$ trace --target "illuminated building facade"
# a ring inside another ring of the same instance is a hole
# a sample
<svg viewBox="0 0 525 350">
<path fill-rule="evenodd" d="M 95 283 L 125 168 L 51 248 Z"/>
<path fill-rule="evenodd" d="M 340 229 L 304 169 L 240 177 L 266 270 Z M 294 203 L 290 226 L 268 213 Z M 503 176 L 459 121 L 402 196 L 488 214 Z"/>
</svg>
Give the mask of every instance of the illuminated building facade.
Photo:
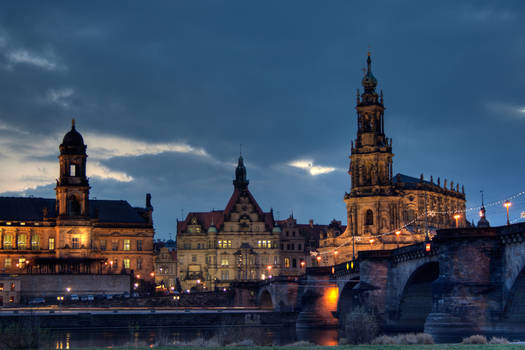
<svg viewBox="0 0 525 350">
<path fill-rule="evenodd" d="M 367 60 L 368 68 L 362 80 L 363 93 L 357 92 L 357 137 L 351 146 L 349 174 L 351 178 L 351 191 L 344 196 L 347 213 L 347 228 L 341 235 L 321 240 L 319 252 L 329 260 L 328 265 L 351 259 L 359 250 L 388 249 L 423 241 L 437 229 L 450 227 L 467 225 L 464 214 L 465 206 L 465 198 L 464 189 L 445 180 L 442 185 L 439 178 L 435 183 L 431 176 L 428 182 L 422 176 L 415 178 L 401 174 L 393 175 L 393 165 L 392 140 L 386 137 L 384 127 L 384 113 L 383 94 L 376 92 L 377 81 L 371 71 L 371 59 L 369 54 Z"/>
<path fill-rule="evenodd" d="M 153 232 L 151 196 L 146 194 L 146 208 L 134 208 L 125 200 L 97 200 L 89 199 L 89 180 L 86 175 L 87 157 L 86 146 L 81 135 L 75 128 L 74 120 L 71 130 L 64 136 L 59 155 L 60 170 L 56 185 L 56 199 L 36 198 L 0 197 L 0 271 L 4 273 L 68 273 L 97 274 L 128 273 L 132 271 L 146 280 L 153 280 Z"/>
<path fill-rule="evenodd" d="M 236 169 L 233 194 L 224 210 L 207 212 L 189 212 L 184 221 L 178 222 L 177 233 L 178 274 L 183 290 L 206 290 L 229 287 L 232 282 L 243 281 L 254 281 L 268 278 L 280 274 L 281 263 L 280 258 L 280 228 L 274 224 L 273 212 L 263 212 L 248 188 L 249 182 L 246 177 L 246 169 L 241 156 Z"/>
</svg>

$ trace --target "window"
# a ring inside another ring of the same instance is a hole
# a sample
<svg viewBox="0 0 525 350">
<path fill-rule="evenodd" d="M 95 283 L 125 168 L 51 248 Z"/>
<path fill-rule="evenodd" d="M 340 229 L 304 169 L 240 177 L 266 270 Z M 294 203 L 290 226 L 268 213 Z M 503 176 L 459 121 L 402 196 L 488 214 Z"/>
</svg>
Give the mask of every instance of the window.
<svg viewBox="0 0 525 350">
<path fill-rule="evenodd" d="M 232 248 L 232 241 L 230 240 L 219 240 L 218 243 L 218 248 Z"/>
<path fill-rule="evenodd" d="M 272 242 L 269 240 L 258 240 L 257 244 L 258 248 L 272 248 Z"/>
<path fill-rule="evenodd" d="M 201 244 L 199 243 L 197 243 L 197 249 L 201 249 Z"/>
<path fill-rule="evenodd" d="M 3 244 L 3 248 L 6 249 L 12 249 L 13 247 L 13 235 L 10 233 L 6 233 L 4 236 Z"/>
<path fill-rule="evenodd" d="M 118 267 L 118 260 L 116 257 L 113 262 L 113 268 L 117 269 Z"/>
<path fill-rule="evenodd" d="M 279 261 L 278 260 L 278 256 L 274 256 L 274 265 L 278 265 Z"/>
<path fill-rule="evenodd" d="M 292 260 L 292 267 L 295 268 L 297 267 L 297 261 L 294 257 Z"/>
<path fill-rule="evenodd" d="M 77 165 L 75 164 L 70 164 L 70 176 L 78 176 L 77 171 Z"/>
<path fill-rule="evenodd" d="M 123 267 L 126 269 L 130 269 L 130 260 L 129 258 L 125 258 L 124 260 L 123 258 Z"/>
<path fill-rule="evenodd" d="M 186 243 L 185 241 L 184 245 L 184 249 L 191 249 L 191 243 Z"/>
<path fill-rule="evenodd" d="M 228 280 L 229 278 L 229 271 L 225 270 L 227 271 L 221 271 L 221 279 L 224 280 Z"/>
<path fill-rule="evenodd" d="M 290 266 L 290 258 L 285 258 L 284 260 L 284 264 L 285 268 L 289 268 Z"/>
<path fill-rule="evenodd" d="M 291 250 L 295 250 L 295 244 L 291 244 Z"/>
<path fill-rule="evenodd" d="M 106 249 L 106 240 L 104 239 L 102 240 L 100 240 L 100 250 L 105 251 Z"/>
<path fill-rule="evenodd" d="M 197 256 L 196 255 L 192 255 L 192 262 L 197 262 Z"/>
<path fill-rule="evenodd" d="M 79 237 L 72 237 L 72 248 L 75 249 L 79 249 L 80 247 L 80 241 Z"/>
<path fill-rule="evenodd" d="M 365 217 L 365 225 L 373 225 L 374 223 L 373 214 L 372 210 L 368 209 L 366 212 Z"/>
<path fill-rule="evenodd" d="M 112 249 L 113 251 L 117 251 L 118 249 L 118 241 L 114 240 L 112 242 Z"/>
<path fill-rule="evenodd" d="M 17 247 L 22 250 L 27 249 L 26 243 L 27 237 L 27 235 L 25 234 L 21 234 L 17 236 L 19 237 L 18 238 Z"/>
<path fill-rule="evenodd" d="M 34 234 L 31 239 L 31 248 L 34 250 L 39 250 L 40 248 L 40 239 L 39 235 L 35 234 Z"/>
<path fill-rule="evenodd" d="M 0 283 L 0 291 L 3 291 L 4 289 L 4 284 L 2 283 Z"/>
<path fill-rule="evenodd" d="M 225 256 L 221 258 L 221 264 L 222 266 L 226 266 L 229 265 L 229 260 L 227 256 Z"/>
<path fill-rule="evenodd" d="M 302 250 L 302 244 L 298 244 L 298 250 Z"/>
<path fill-rule="evenodd" d="M 137 270 L 141 270 L 142 268 L 142 258 L 139 257 L 137 260 Z"/>
<path fill-rule="evenodd" d="M 295 231 L 292 231 L 292 236 L 295 237 Z"/>
<path fill-rule="evenodd" d="M 264 256 L 261 256 L 261 263 L 262 265 L 266 265 L 268 262 L 268 257 L 266 255 L 262 255 Z"/>
<path fill-rule="evenodd" d="M 11 258 L 7 257 L 6 259 L 5 257 L 5 268 L 10 268 L 11 266 Z"/>
<path fill-rule="evenodd" d="M 19 258 L 18 261 L 18 266 L 19 268 L 23 268 L 25 267 L 26 259 L 24 258 Z"/>
<path fill-rule="evenodd" d="M 142 240 L 137 240 L 136 245 L 137 243 L 137 251 L 142 251 L 142 242 L 143 244 Z"/>
<path fill-rule="evenodd" d="M 124 239 L 123 250 L 125 251 L 129 251 L 131 247 L 131 243 L 129 239 Z"/>
</svg>

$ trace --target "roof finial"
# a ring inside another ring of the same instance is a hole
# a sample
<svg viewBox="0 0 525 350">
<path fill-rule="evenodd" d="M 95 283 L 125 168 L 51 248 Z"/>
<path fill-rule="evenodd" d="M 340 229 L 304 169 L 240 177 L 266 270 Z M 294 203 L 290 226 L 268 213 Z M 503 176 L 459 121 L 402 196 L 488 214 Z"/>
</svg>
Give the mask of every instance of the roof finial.
<svg viewBox="0 0 525 350">
<path fill-rule="evenodd" d="M 368 73 L 371 73 L 371 58 L 370 45 L 368 48 L 368 52 L 367 63 Z"/>
<path fill-rule="evenodd" d="M 240 145 L 239 151 L 240 149 L 240 157 L 242 157 L 242 142 Z"/>
<path fill-rule="evenodd" d="M 482 190 L 480 190 L 481 194 L 482 203 L 482 207 L 484 207 L 484 191 Z"/>
<path fill-rule="evenodd" d="M 73 117 L 72 122 L 72 129 L 75 129 L 75 120 Z"/>
</svg>

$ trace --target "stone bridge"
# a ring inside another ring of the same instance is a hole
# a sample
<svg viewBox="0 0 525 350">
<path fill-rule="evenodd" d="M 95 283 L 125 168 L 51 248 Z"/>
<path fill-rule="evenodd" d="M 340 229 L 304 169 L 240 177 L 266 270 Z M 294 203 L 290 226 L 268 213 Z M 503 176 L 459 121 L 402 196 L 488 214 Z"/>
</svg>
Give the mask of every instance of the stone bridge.
<svg viewBox="0 0 525 350">
<path fill-rule="evenodd" d="M 307 269 L 307 275 L 292 281 L 275 279 L 267 282 L 259 288 L 258 299 L 262 305 L 285 311 L 299 311 L 298 326 L 332 326 L 338 320 L 340 328 L 344 326 L 347 315 L 358 306 L 377 313 L 384 331 L 423 331 L 433 334 L 437 340 L 454 340 L 463 336 L 478 333 L 501 335 L 525 335 L 525 223 L 507 226 L 488 228 L 471 228 L 440 230 L 429 244 L 422 243 L 388 251 L 384 250 L 360 252 L 358 259 L 331 267 Z"/>
</svg>

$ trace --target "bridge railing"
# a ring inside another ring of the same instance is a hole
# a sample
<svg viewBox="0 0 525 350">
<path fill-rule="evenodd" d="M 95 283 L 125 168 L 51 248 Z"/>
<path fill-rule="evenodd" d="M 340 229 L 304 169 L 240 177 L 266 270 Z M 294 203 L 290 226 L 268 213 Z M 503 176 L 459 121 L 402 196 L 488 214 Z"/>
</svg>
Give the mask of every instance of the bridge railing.
<svg viewBox="0 0 525 350">
<path fill-rule="evenodd" d="M 332 275 L 337 276 L 342 276 L 350 274 L 359 272 L 359 260 L 356 259 L 338 264 L 331 267 L 331 271 Z"/>
</svg>

